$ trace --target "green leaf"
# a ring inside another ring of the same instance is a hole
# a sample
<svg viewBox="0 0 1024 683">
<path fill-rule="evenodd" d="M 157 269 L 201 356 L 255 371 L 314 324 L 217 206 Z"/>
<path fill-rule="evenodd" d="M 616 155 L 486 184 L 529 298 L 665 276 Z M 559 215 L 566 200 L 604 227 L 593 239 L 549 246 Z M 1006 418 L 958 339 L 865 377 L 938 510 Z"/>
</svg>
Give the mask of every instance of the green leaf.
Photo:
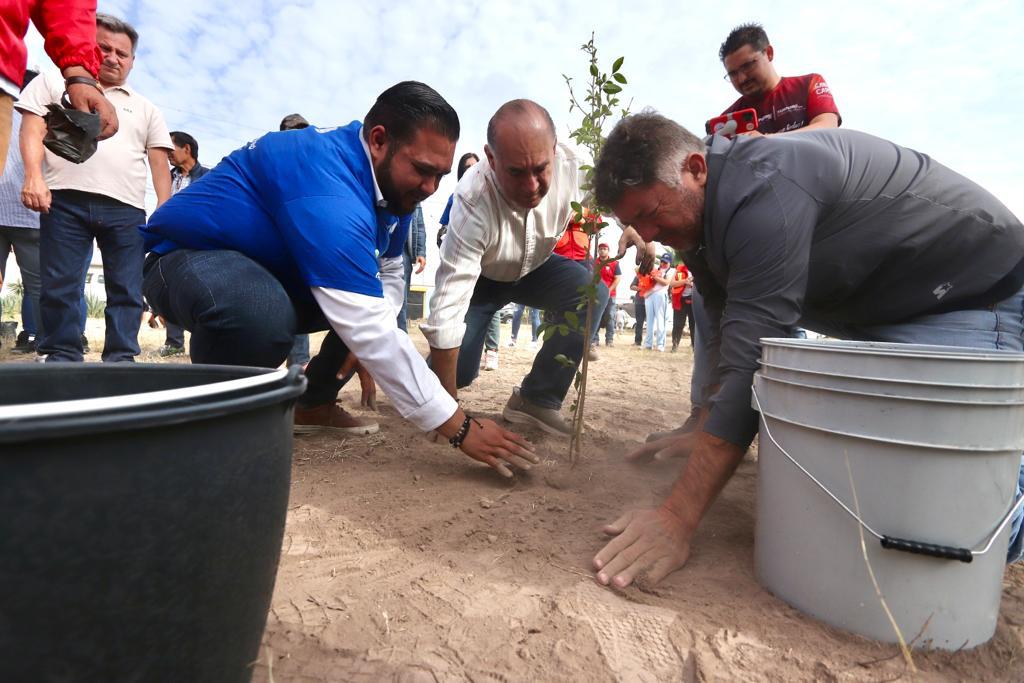
<svg viewBox="0 0 1024 683">
<path fill-rule="evenodd" d="M 575 367 L 575 363 L 573 361 L 563 354 L 557 354 L 553 359 L 560 364 L 565 367 Z"/>
<path fill-rule="evenodd" d="M 624 61 L 624 55 L 616 60 L 615 61 L 612 69 L 613 73 L 617 73 L 621 67 Z"/>
<path fill-rule="evenodd" d="M 593 166 L 584 164 L 579 166 L 579 170 L 582 171 L 589 171 L 593 170 Z"/>
<path fill-rule="evenodd" d="M 582 213 L 583 208 L 581 204 L 575 200 L 570 203 L 572 210 L 578 214 Z"/>
<path fill-rule="evenodd" d="M 574 312 L 569 311 L 564 314 L 565 318 L 569 324 L 573 326 L 578 328 L 579 324 L 579 316 Z"/>
<path fill-rule="evenodd" d="M 622 91 L 622 88 L 614 83 L 608 82 L 603 85 L 602 90 L 607 94 L 616 94 Z"/>
<path fill-rule="evenodd" d="M 568 325 L 563 323 L 557 326 L 558 332 L 563 336 L 567 336 L 570 331 Z"/>
<path fill-rule="evenodd" d="M 599 75 L 599 71 L 596 65 L 597 64 L 591 64 L 590 67 L 590 72 L 592 76 L 596 77 Z"/>
<path fill-rule="evenodd" d="M 613 76 L 614 80 L 618 82 L 619 83 L 624 84 L 628 83 L 626 77 L 619 73 L 614 73 Z"/>
<path fill-rule="evenodd" d="M 550 326 L 545 329 L 542 335 L 545 342 L 549 340 L 553 336 L 556 331 L 556 326 Z"/>
</svg>

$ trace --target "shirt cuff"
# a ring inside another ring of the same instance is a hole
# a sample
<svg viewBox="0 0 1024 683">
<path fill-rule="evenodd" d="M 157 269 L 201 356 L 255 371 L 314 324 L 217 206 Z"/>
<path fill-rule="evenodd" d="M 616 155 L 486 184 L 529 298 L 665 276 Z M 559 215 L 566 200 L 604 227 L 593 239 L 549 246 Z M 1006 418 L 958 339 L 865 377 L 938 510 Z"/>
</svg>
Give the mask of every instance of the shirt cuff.
<svg viewBox="0 0 1024 683">
<path fill-rule="evenodd" d="M 426 338 L 430 347 L 441 350 L 461 347 L 467 324 L 461 323 L 443 327 L 430 325 L 429 322 L 420 325 L 420 329 Z"/>
</svg>

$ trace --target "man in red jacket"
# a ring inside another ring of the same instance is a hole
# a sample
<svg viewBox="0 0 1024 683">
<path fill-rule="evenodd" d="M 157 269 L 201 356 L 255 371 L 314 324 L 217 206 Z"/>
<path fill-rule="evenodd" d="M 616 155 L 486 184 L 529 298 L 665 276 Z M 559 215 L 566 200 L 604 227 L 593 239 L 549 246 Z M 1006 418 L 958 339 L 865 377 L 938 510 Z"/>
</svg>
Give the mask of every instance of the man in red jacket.
<svg viewBox="0 0 1024 683">
<path fill-rule="evenodd" d="M 96 79 L 101 59 L 96 40 L 96 0 L 16 0 L 0 4 L 0 173 L 2 173 L 11 136 L 13 102 L 20 92 L 27 59 L 27 52 L 24 41 L 30 18 L 44 39 L 45 51 L 60 69 L 65 80 L 66 93 L 74 109 L 98 113 L 101 119 L 101 131 L 99 139 L 105 139 L 118 131 L 117 113 L 104 95 Z"/>
</svg>

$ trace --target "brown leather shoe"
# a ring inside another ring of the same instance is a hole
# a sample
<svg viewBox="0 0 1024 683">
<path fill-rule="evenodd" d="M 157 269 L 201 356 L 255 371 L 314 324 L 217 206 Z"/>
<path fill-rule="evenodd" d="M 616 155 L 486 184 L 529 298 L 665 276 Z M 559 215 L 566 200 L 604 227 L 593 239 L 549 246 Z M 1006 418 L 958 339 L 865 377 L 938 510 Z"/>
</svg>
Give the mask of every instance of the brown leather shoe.
<svg viewBox="0 0 1024 683">
<path fill-rule="evenodd" d="M 350 435 L 364 435 L 376 433 L 379 429 L 378 423 L 371 419 L 353 416 L 336 403 L 331 403 L 309 408 L 304 408 L 297 405 L 294 410 L 294 424 L 293 433 L 298 435 L 328 432 L 337 432 Z"/>
</svg>

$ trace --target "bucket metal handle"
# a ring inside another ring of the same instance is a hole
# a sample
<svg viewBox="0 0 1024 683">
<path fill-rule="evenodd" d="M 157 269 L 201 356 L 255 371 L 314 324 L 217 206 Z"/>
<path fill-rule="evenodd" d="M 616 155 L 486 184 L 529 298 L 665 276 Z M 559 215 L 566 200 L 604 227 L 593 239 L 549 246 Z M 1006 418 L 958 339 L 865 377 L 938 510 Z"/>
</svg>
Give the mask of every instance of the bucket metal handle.
<svg viewBox="0 0 1024 683">
<path fill-rule="evenodd" d="M 0 406 L 0 421 L 97 412 L 107 410 L 167 403 L 204 397 L 227 393 L 275 383 L 289 376 L 289 369 L 282 369 L 247 377 L 189 387 L 141 393 L 84 399 Z"/>
<path fill-rule="evenodd" d="M 758 411 L 762 415 L 765 433 L 773 445 L 794 465 L 837 504 L 867 532 L 878 539 L 883 548 L 947 559 L 957 560 L 966 563 L 971 563 L 974 557 L 983 555 L 989 552 L 997 538 L 1024 502 L 1024 494 L 1017 498 L 980 550 L 924 542 L 898 538 L 878 533 L 816 478 L 781 446 L 771 433 L 768 423 L 768 417 L 762 409 L 757 393 L 756 388 L 752 387 L 752 394 Z"/>
</svg>

